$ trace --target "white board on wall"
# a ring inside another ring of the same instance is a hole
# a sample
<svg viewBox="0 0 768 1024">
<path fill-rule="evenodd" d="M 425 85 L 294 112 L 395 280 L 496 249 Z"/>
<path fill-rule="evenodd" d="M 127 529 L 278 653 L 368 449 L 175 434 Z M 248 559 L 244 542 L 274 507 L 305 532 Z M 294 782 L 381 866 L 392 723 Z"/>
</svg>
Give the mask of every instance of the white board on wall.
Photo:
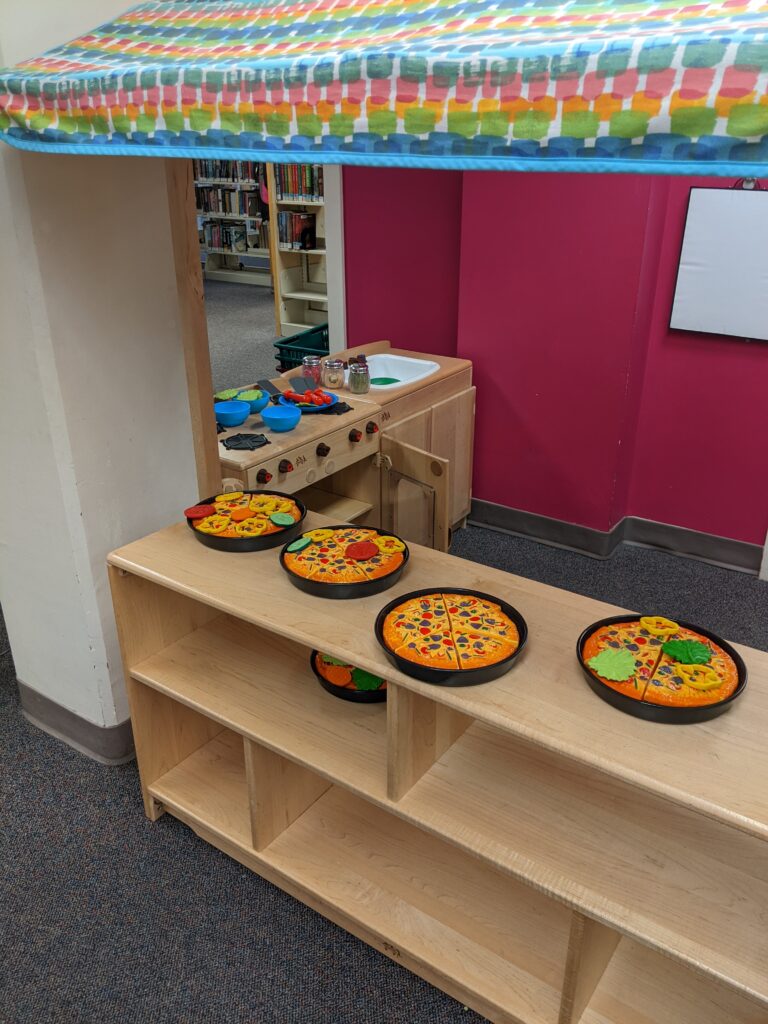
<svg viewBox="0 0 768 1024">
<path fill-rule="evenodd" d="M 669 327 L 683 330 L 730 335 L 748 339 L 768 340 L 768 191 L 694 187 L 690 194 L 677 281 Z"/>
</svg>

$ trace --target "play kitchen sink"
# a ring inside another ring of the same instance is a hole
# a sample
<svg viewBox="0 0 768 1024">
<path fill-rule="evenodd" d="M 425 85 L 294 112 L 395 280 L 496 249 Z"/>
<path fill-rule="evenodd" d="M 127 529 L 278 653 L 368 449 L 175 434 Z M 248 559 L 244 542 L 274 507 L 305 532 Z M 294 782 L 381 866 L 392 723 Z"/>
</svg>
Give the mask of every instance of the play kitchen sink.
<svg viewBox="0 0 768 1024">
<path fill-rule="evenodd" d="M 431 360 L 404 356 L 388 353 L 380 353 L 367 356 L 371 380 L 371 390 L 381 391 L 393 389 L 427 378 L 439 370 L 439 364 Z M 346 374 L 345 381 L 349 378 Z"/>
</svg>

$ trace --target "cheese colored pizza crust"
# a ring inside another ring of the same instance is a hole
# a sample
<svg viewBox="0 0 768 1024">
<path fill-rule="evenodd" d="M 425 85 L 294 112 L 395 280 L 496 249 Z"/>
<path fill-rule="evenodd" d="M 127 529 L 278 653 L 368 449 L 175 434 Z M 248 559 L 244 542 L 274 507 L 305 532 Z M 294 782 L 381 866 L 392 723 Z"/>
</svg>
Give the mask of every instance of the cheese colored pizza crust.
<svg viewBox="0 0 768 1024">
<path fill-rule="evenodd" d="M 389 575 L 403 564 L 405 554 L 401 551 L 385 552 L 378 550 L 371 558 L 359 560 L 346 554 L 351 545 L 372 540 L 380 535 L 376 531 L 368 528 L 351 526 L 333 530 L 321 529 L 303 535 L 310 538 L 311 543 L 299 551 L 286 551 L 283 559 L 285 567 L 296 575 L 313 581 L 331 584 L 346 583 L 363 583 Z"/>
<path fill-rule="evenodd" d="M 432 668 L 469 670 L 499 663 L 515 652 L 519 645 L 519 633 L 514 622 L 502 612 L 500 605 L 472 595 L 463 595 L 448 592 L 431 594 L 409 599 L 391 611 L 384 621 L 382 633 L 386 646 L 402 658 Z"/>
<path fill-rule="evenodd" d="M 638 701 L 672 707 L 697 707 L 719 703 L 731 695 L 738 686 L 738 669 L 730 656 L 715 643 L 699 633 L 679 626 L 672 633 L 668 628 L 662 636 L 655 635 L 644 628 L 639 620 L 599 627 L 585 642 L 582 652 L 582 659 L 591 673 L 605 685 Z M 635 673 L 626 681 L 614 681 L 605 678 L 589 666 L 589 660 L 605 649 L 627 650 L 635 659 Z M 665 640 L 694 640 L 705 645 L 711 652 L 710 660 L 706 665 L 682 666 L 662 650 Z"/>
</svg>

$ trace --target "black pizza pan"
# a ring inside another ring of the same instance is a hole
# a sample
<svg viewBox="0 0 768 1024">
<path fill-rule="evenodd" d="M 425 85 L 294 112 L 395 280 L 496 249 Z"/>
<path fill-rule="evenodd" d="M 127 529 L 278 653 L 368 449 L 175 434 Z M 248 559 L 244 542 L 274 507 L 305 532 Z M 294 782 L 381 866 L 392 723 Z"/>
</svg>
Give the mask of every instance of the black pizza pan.
<svg viewBox="0 0 768 1024">
<path fill-rule="evenodd" d="M 316 660 L 320 652 L 313 649 L 310 656 L 310 665 L 321 686 L 334 697 L 356 703 L 377 703 L 387 701 L 387 688 L 382 688 L 372 691 L 352 690 L 345 687 L 336 686 L 324 678 L 317 667 Z"/>
<path fill-rule="evenodd" d="M 294 501 L 300 512 L 300 518 L 291 526 L 264 536 L 241 538 L 227 538 L 201 532 L 194 527 L 193 520 L 187 517 L 187 524 L 197 539 L 206 546 L 219 550 L 231 552 L 250 552 L 270 549 L 291 541 L 299 534 L 307 512 L 305 505 L 293 495 L 275 491 L 261 490 L 245 490 L 241 493 L 249 495 L 266 495 Z M 213 504 L 215 496 L 201 500 L 196 504 Z"/>
<path fill-rule="evenodd" d="M 474 685 L 489 682 L 505 674 L 522 652 L 527 642 L 528 630 L 526 621 L 517 609 L 499 597 L 478 591 L 451 586 L 441 587 L 434 586 L 404 594 L 387 604 L 378 614 L 375 625 L 376 639 L 393 665 L 408 676 L 435 685 L 455 687 Z M 430 668 L 404 658 L 393 651 L 385 642 L 383 634 L 384 623 L 387 615 L 406 601 L 428 595 L 446 593 L 472 596 L 497 604 L 505 615 L 515 623 L 519 634 L 519 645 L 513 653 L 495 664 L 472 669 L 452 669 Z"/>
<path fill-rule="evenodd" d="M 645 613 L 634 615 L 623 615 L 606 618 L 593 623 L 584 630 L 577 641 L 577 657 L 592 690 L 603 700 L 618 709 L 643 720 L 669 724 L 695 724 L 713 719 L 728 710 L 736 699 L 743 693 L 747 683 L 747 670 L 743 659 L 733 647 L 716 634 L 697 625 L 677 620 L 679 626 L 697 633 L 713 641 L 735 662 L 738 674 L 738 684 L 733 693 L 723 700 L 713 704 L 694 707 L 671 707 L 634 699 L 610 687 L 594 674 L 583 658 L 583 650 L 586 642 L 593 633 L 604 626 L 638 621 Z"/>
<path fill-rule="evenodd" d="M 404 545 L 403 561 L 393 572 L 377 579 L 351 583 L 330 583 L 317 581 L 298 575 L 285 565 L 288 543 L 284 547 L 280 554 L 280 563 L 292 583 L 299 589 L 311 595 L 333 599 L 350 599 L 376 595 L 393 586 L 399 579 L 408 563 L 410 555 L 408 547 L 402 539 L 397 537 Z M 337 530 L 354 528 L 354 524 L 347 523 L 317 528 Z M 361 527 L 383 536 L 398 536 L 390 532 L 370 527 Z"/>
</svg>

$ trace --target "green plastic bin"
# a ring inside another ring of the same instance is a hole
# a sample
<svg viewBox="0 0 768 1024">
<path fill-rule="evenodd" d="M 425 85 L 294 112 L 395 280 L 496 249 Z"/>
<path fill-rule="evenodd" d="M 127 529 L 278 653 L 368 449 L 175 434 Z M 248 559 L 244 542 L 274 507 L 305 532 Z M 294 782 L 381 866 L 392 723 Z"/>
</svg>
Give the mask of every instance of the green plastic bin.
<svg viewBox="0 0 768 1024">
<path fill-rule="evenodd" d="M 329 341 L 328 324 L 326 323 L 275 342 L 275 347 L 277 362 L 277 371 L 283 372 L 301 365 L 305 355 L 317 355 L 321 357 L 329 354 Z"/>
</svg>

